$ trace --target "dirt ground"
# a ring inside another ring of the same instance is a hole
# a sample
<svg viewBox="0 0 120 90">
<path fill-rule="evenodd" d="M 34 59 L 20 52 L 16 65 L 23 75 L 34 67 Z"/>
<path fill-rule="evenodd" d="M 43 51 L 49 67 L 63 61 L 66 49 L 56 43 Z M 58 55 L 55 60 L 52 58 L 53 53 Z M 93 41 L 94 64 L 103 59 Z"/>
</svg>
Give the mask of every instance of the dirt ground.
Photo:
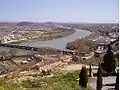
<svg viewBox="0 0 120 90">
<path fill-rule="evenodd" d="M 82 68 L 82 66 L 86 66 L 86 68 L 89 68 L 89 65 L 81 64 L 70 64 L 72 65 L 67 65 L 63 68 L 61 70 L 69 71 L 74 70 L 81 70 Z M 95 66 L 92 66 L 92 68 L 97 69 L 99 67 Z"/>
<path fill-rule="evenodd" d="M 70 64 L 72 65 L 68 65 L 61 69 L 62 70 L 68 70 L 66 71 L 75 70 L 80 70 L 84 64 Z M 90 66 L 86 65 L 85 64 L 86 68 L 90 68 L 88 67 Z"/>
</svg>

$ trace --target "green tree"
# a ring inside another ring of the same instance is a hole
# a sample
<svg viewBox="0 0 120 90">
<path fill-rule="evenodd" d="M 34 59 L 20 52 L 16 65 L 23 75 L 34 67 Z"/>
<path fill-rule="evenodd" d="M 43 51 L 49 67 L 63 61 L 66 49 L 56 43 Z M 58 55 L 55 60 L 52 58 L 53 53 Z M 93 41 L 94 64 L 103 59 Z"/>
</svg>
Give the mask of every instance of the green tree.
<svg viewBox="0 0 120 90">
<path fill-rule="evenodd" d="M 85 53 L 89 53 L 91 49 L 92 43 L 91 41 L 86 38 L 80 38 L 82 39 L 77 39 L 74 41 L 67 43 L 66 48 L 66 49 L 75 50 L 76 52 L 76 54 L 80 55 L 84 52 Z"/>
<path fill-rule="evenodd" d="M 96 90 L 102 90 L 102 74 L 101 65 L 99 63 L 99 66 L 97 74 L 97 85 Z"/>
<path fill-rule="evenodd" d="M 108 45 L 108 49 L 106 53 L 103 58 L 103 61 L 102 66 L 103 70 L 104 70 L 109 74 L 113 71 L 114 71 L 116 67 L 116 63 L 114 58 L 114 54 L 113 54 L 111 45 Z"/>
<path fill-rule="evenodd" d="M 85 87 L 87 87 L 88 79 L 87 70 L 85 66 L 83 66 L 79 75 L 79 79 L 80 77 L 79 82 L 79 86 L 87 88 Z"/>
</svg>

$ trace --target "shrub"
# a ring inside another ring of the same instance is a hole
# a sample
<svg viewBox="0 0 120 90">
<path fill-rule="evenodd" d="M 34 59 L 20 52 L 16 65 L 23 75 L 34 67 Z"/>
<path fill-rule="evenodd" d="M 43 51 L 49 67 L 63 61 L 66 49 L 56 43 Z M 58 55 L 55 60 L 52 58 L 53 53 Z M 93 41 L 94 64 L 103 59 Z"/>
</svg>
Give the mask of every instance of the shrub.
<svg viewBox="0 0 120 90">
<path fill-rule="evenodd" d="M 22 86 L 24 86 L 26 88 L 40 88 L 41 86 L 41 84 L 39 80 L 33 80 L 27 79 L 29 80 L 26 80 L 22 82 Z"/>
<path fill-rule="evenodd" d="M 78 56 L 77 58 L 74 54 L 72 57 L 72 61 L 78 61 Z"/>
<path fill-rule="evenodd" d="M 79 84 L 81 87 L 85 87 L 86 89 L 88 81 L 87 70 L 85 66 L 83 66 L 81 71 L 79 75 L 80 81 L 79 79 Z"/>
</svg>

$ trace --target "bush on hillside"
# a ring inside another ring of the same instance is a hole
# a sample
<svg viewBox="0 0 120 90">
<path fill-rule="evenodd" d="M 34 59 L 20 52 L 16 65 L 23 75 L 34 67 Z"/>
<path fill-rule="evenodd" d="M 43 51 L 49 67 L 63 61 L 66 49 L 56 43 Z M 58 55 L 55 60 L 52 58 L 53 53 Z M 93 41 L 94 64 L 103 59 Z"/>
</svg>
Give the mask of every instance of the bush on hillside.
<svg viewBox="0 0 120 90">
<path fill-rule="evenodd" d="M 83 66 L 81 71 L 79 75 L 79 79 L 80 77 L 79 82 L 79 86 L 87 88 L 85 87 L 87 87 L 88 79 L 87 70 L 85 66 Z"/>
<path fill-rule="evenodd" d="M 39 80 L 34 80 L 36 79 L 32 80 L 28 79 L 29 80 L 26 80 L 22 82 L 22 86 L 26 88 L 40 88 L 41 86 L 41 84 Z"/>
</svg>

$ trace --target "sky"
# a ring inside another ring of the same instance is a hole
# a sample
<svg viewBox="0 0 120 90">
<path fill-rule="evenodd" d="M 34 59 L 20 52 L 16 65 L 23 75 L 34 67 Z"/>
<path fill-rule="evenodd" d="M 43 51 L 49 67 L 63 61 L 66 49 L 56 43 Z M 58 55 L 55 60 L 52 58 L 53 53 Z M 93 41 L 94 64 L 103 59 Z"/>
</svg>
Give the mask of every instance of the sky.
<svg viewBox="0 0 120 90">
<path fill-rule="evenodd" d="M 119 0 L 0 0 L 0 21 L 16 21 L 14 22 L 23 21 L 40 22 L 45 22 L 49 21 L 58 22 L 86 22 L 90 23 L 107 22 L 109 23 L 114 22 L 118 22 L 118 14 L 119 8 L 118 4 Z"/>
</svg>

